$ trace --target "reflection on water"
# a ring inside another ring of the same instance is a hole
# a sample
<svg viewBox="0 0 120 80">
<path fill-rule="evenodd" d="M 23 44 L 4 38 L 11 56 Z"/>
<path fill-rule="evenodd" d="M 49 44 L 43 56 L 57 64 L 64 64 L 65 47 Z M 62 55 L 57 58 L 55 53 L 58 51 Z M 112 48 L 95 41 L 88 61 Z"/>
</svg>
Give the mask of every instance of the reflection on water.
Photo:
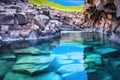
<svg viewBox="0 0 120 80">
<path fill-rule="evenodd" d="M 119 74 L 120 72 L 120 45 L 109 41 L 109 36 L 98 33 L 72 32 L 71 33 L 63 32 L 61 38 L 49 40 L 33 41 L 26 41 L 10 42 L 6 42 L 2 44 L 1 43 L 0 52 L 0 80 L 120 80 Z"/>
</svg>

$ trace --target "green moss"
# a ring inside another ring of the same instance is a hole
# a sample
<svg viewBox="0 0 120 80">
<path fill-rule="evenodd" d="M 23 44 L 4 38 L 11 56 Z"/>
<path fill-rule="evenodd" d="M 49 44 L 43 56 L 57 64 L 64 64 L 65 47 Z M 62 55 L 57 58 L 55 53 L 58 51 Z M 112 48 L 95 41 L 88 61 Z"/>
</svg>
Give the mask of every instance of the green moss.
<svg viewBox="0 0 120 80">
<path fill-rule="evenodd" d="M 29 2 L 37 5 L 40 6 L 42 5 L 49 6 L 52 8 L 54 8 L 60 10 L 67 11 L 71 11 L 82 12 L 84 8 L 84 6 L 63 6 L 59 4 L 53 3 L 55 2 L 50 2 L 47 0 L 28 0 Z"/>
</svg>

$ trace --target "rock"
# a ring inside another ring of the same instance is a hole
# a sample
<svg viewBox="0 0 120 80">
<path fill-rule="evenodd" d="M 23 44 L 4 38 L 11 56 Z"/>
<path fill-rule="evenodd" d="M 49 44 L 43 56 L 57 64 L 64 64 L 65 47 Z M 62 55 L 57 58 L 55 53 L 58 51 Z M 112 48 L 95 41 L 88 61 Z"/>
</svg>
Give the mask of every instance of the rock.
<svg viewBox="0 0 120 80">
<path fill-rule="evenodd" d="M 60 67 L 57 71 L 58 73 L 62 74 L 74 72 L 81 72 L 85 70 L 83 69 L 85 69 L 83 64 L 67 64 L 69 65 L 64 65 Z"/>
<path fill-rule="evenodd" d="M 74 72 L 63 74 L 62 77 L 63 80 L 75 80 L 73 79 L 82 80 L 88 80 L 86 71 L 79 72 L 78 70 L 78 72 Z"/>
<path fill-rule="evenodd" d="M 48 55 L 51 53 L 48 51 L 42 51 L 36 48 L 32 47 L 27 47 L 29 48 L 21 49 L 15 49 L 13 52 L 16 54 L 29 54 L 38 55 L 40 54 L 43 55 L 41 54 Z"/>
<path fill-rule="evenodd" d="M 75 62 L 74 60 L 58 60 L 56 61 L 58 65 L 64 65 L 76 63 Z"/>
<path fill-rule="evenodd" d="M 0 24 L 3 25 L 7 25 L 14 24 L 14 15 L 9 15 L 11 14 L 7 15 L 9 14 L 0 14 Z"/>
<path fill-rule="evenodd" d="M 85 59 L 85 61 L 84 59 L 85 63 L 92 63 L 93 62 L 97 65 L 102 65 L 102 63 L 101 56 L 97 54 L 90 54 L 92 55 L 88 55 Z"/>
<path fill-rule="evenodd" d="M 45 15 L 38 15 L 40 16 L 35 16 L 34 19 L 34 23 L 40 27 L 42 30 L 47 23 L 48 23 L 49 17 Z"/>
<path fill-rule="evenodd" d="M 51 54 L 51 56 L 52 56 L 59 60 L 66 60 L 70 58 L 66 55 L 55 54 Z"/>
<path fill-rule="evenodd" d="M 105 47 L 101 47 L 103 48 L 99 48 L 95 49 L 96 53 L 100 54 L 101 55 L 107 54 L 110 53 L 114 53 L 118 51 L 117 49 L 113 48 Z"/>
<path fill-rule="evenodd" d="M 31 76 L 33 75 L 37 75 L 38 73 L 48 71 L 48 70 L 50 67 L 50 65 L 54 59 L 53 57 L 47 56 L 23 56 L 25 57 L 21 57 L 15 64 L 12 68 L 13 71 L 21 73 L 25 73 Z"/>
<path fill-rule="evenodd" d="M 120 63 L 120 60 L 114 60 L 110 61 L 110 62 L 113 69 L 116 69 L 118 65 L 119 67 Z"/>
<path fill-rule="evenodd" d="M 16 56 L 13 54 L 9 54 L 11 53 L 3 55 L 1 59 L 6 60 L 10 60 L 8 61 L 12 60 L 14 61 L 15 59 L 16 61 Z"/>
<path fill-rule="evenodd" d="M 14 62 L 4 60 L 0 60 L 0 79 L 3 80 L 3 79 L 5 75 L 11 68 L 14 63 Z"/>
<path fill-rule="evenodd" d="M 27 23 L 27 19 L 25 13 L 18 13 L 20 14 L 15 14 L 18 21 L 18 24 L 21 25 L 26 24 Z"/>
<path fill-rule="evenodd" d="M 33 77 L 26 75 L 12 72 L 8 72 L 4 78 L 3 80 L 61 80 L 60 76 L 54 72 L 44 73 L 37 76 L 31 76 Z M 14 74 L 14 78 L 13 76 Z"/>
<path fill-rule="evenodd" d="M 95 73 L 98 71 L 95 69 L 88 69 L 87 72 L 88 74 Z"/>
<path fill-rule="evenodd" d="M 104 10 L 104 7 L 102 3 L 100 2 L 102 1 L 98 1 L 96 5 L 97 10 Z"/>
<path fill-rule="evenodd" d="M 120 43 L 120 39 L 119 34 L 112 33 L 112 34 L 109 39 L 111 41 L 115 42 Z"/>
<path fill-rule="evenodd" d="M 68 55 L 70 59 L 74 59 L 77 60 L 82 61 L 84 57 L 84 53 L 78 52 L 73 52 L 66 54 Z"/>
<path fill-rule="evenodd" d="M 38 39 L 39 34 L 38 36 L 37 31 L 33 30 L 35 31 L 31 31 L 28 38 L 31 40 L 33 39 L 34 40 Z"/>
</svg>

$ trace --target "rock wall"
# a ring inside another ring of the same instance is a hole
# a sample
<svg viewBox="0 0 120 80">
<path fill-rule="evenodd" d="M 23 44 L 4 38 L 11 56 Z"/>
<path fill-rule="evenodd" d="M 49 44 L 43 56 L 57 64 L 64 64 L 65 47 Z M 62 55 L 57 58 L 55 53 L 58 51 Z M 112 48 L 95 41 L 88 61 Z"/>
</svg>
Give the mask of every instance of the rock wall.
<svg viewBox="0 0 120 80">
<path fill-rule="evenodd" d="M 0 39 L 1 41 L 22 40 L 37 39 L 52 38 L 57 36 L 61 34 L 58 33 L 60 33 L 60 29 L 58 28 L 63 24 L 59 21 L 54 19 L 49 19 L 51 18 L 49 14 L 49 7 L 39 7 L 29 3 L 17 2 L 18 3 L 14 4 L 7 5 L 3 3 L 0 3 Z"/>
<path fill-rule="evenodd" d="M 85 7 L 84 16 L 85 20 L 84 18 L 84 24 L 82 25 L 87 26 L 91 29 L 98 32 L 107 33 L 110 35 L 111 35 L 110 40 L 117 42 L 120 42 L 120 33 L 119 35 L 120 31 L 120 0 L 86 0 L 85 3 Z"/>
</svg>

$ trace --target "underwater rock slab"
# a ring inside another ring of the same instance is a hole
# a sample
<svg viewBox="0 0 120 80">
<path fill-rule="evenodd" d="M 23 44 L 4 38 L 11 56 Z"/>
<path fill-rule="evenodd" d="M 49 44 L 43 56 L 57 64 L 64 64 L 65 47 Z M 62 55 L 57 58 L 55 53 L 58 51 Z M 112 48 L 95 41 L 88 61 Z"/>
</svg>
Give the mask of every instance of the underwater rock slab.
<svg viewBox="0 0 120 80">
<path fill-rule="evenodd" d="M 81 72 L 77 71 L 79 72 L 73 72 L 64 74 L 61 76 L 63 80 L 75 80 L 73 79 L 82 80 L 89 80 L 87 78 L 87 74 L 85 70 Z"/>
<path fill-rule="evenodd" d="M 3 78 L 5 75 L 11 68 L 14 63 L 13 61 L 0 60 L 0 80 L 3 80 Z"/>
<path fill-rule="evenodd" d="M 97 70 L 95 69 L 88 69 L 87 72 L 89 74 L 97 72 Z"/>
<path fill-rule="evenodd" d="M 37 76 L 31 76 L 33 77 L 23 74 L 21 74 L 12 72 L 8 72 L 3 80 L 61 80 L 60 76 L 54 72 L 44 73 Z M 13 76 L 14 74 L 14 78 Z"/>
<path fill-rule="evenodd" d="M 67 64 L 69 65 L 64 65 L 59 68 L 58 68 L 57 72 L 61 74 L 69 73 L 74 72 L 80 71 L 79 72 L 84 70 L 85 68 L 83 64 Z"/>
<path fill-rule="evenodd" d="M 101 57 L 99 54 L 90 54 L 92 55 L 88 55 L 84 61 L 86 62 L 84 63 L 92 63 L 93 62 L 97 65 L 101 65 L 102 64 Z"/>
<path fill-rule="evenodd" d="M 105 54 L 117 52 L 118 50 L 114 48 L 104 47 L 100 48 L 95 49 L 96 53 L 101 54 L 99 55 L 104 55 Z"/>
<path fill-rule="evenodd" d="M 54 59 L 66 60 L 70 58 L 66 55 L 56 54 L 52 54 L 50 55 L 56 58 Z"/>
<path fill-rule="evenodd" d="M 13 54 L 6 54 L 2 56 L 1 59 L 4 60 L 16 60 L 16 56 Z"/>
<path fill-rule="evenodd" d="M 71 64 L 75 62 L 74 60 L 57 60 L 57 64 L 60 65 L 62 65 Z"/>
<path fill-rule="evenodd" d="M 119 66 L 120 66 L 120 60 L 113 60 L 111 61 L 110 61 L 112 68 L 115 69 Z"/>
<path fill-rule="evenodd" d="M 12 68 L 13 71 L 21 73 L 25 73 L 31 76 L 32 75 L 34 75 L 41 72 L 46 71 L 47 71 L 50 66 L 50 62 L 51 64 L 54 59 L 53 57 L 47 56 L 23 56 L 25 57 L 21 57 L 15 64 Z"/>
<path fill-rule="evenodd" d="M 48 54 L 49 56 L 50 52 L 48 51 L 42 51 L 38 49 L 33 47 L 28 47 L 30 48 L 21 49 L 17 49 L 13 51 L 15 54 L 31 54 L 35 55 L 39 54 L 37 55 L 42 54 L 40 55 L 44 54 L 47 55 Z"/>
</svg>

